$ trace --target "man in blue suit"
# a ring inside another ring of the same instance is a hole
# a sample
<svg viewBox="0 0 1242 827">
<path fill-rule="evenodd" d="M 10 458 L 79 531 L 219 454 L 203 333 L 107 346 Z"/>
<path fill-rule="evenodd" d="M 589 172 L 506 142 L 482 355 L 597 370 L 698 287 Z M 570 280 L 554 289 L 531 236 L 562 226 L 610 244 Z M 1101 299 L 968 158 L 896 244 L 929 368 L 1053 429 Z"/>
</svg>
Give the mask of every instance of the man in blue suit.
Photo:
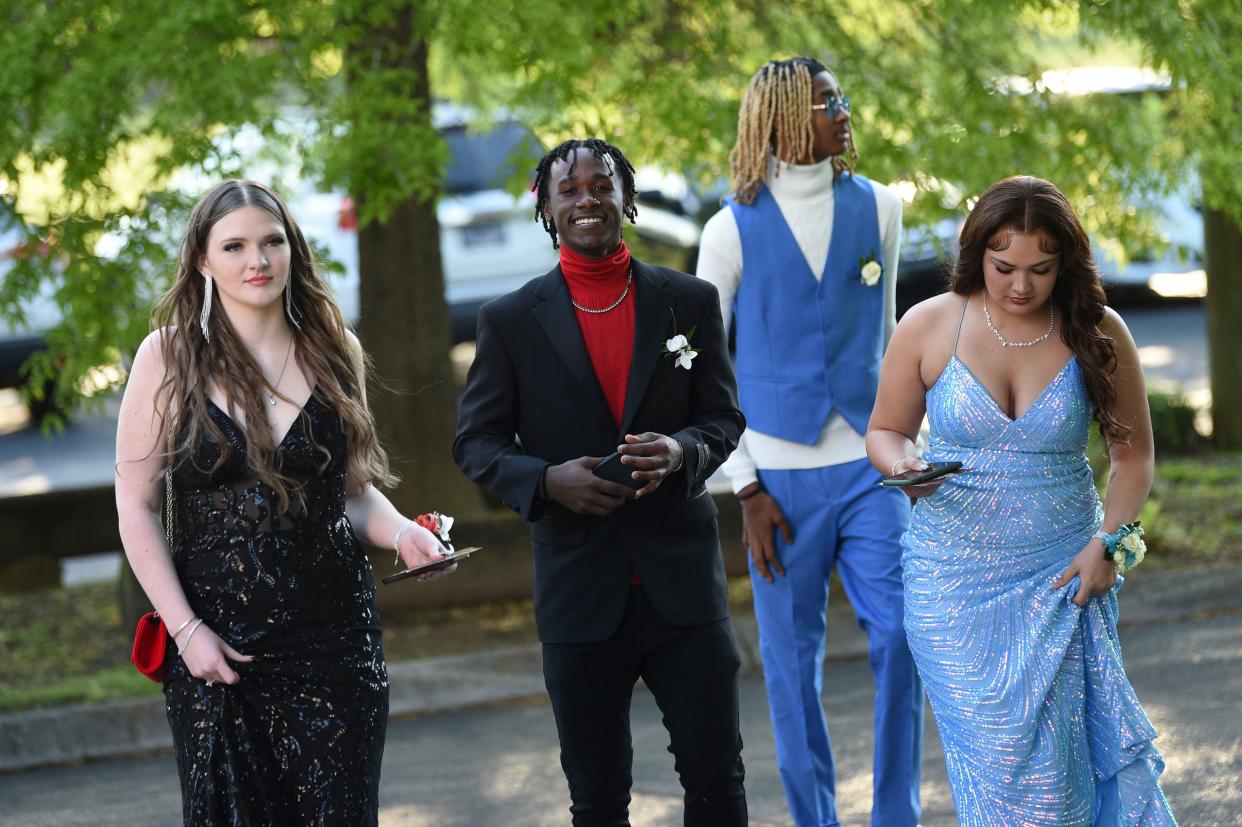
<svg viewBox="0 0 1242 827">
<path fill-rule="evenodd" d="M 793 819 L 801 827 L 836 826 L 835 766 L 821 700 L 828 582 L 835 567 L 869 641 L 870 661 L 876 681 L 873 825 L 913 827 L 919 818 L 923 693 L 904 635 L 899 539 L 908 522 L 910 503 L 899 490 L 882 488 L 866 457 L 864 436 L 875 397 L 882 352 L 895 322 L 895 287 L 902 203 L 890 190 L 855 174 L 849 102 L 832 73 L 814 59 L 796 58 L 768 63 L 753 76 L 740 108 L 737 142 L 731 155 L 734 192 L 704 229 L 697 272 L 719 290 L 725 324 L 735 323 L 740 404 L 748 423 L 741 445 L 724 466 L 743 509 L 744 540 L 749 550 L 760 643 L 780 771 Z"/>
</svg>

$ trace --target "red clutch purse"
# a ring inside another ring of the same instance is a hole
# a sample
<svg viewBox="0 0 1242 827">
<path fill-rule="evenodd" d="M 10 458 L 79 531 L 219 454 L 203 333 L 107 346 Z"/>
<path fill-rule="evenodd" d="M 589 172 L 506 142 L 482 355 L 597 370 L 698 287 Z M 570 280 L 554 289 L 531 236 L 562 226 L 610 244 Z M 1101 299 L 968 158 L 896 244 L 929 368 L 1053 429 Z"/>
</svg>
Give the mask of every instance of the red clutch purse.
<svg viewBox="0 0 1242 827">
<path fill-rule="evenodd" d="M 162 682 L 164 677 L 164 662 L 168 635 L 166 627 L 156 611 L 145 613 L 139 620 L 135 632 L 131 660 L 140 673 L 155 682 Z"/>
</svg>

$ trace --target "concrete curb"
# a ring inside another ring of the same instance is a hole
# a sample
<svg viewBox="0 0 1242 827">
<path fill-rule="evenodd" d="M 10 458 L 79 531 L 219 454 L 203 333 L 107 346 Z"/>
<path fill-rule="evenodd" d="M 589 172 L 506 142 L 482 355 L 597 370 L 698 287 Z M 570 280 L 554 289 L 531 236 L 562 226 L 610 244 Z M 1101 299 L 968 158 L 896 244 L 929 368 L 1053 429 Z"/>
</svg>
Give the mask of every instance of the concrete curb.
<svg viewBox="0 0 1242 827">
<path fill-rule="evenodd" d="M 163 696 L 0 714 L 0 773 L 171 750 Z M 446 713 L 476 706 L 545 697 L 539 644 L 532 644 L 482 652 L 389 663 L 391 717 L 405 717 Z M 1141 571 L 1121 589 L 1121 627 L 1189 621 L 1206 615 L 1242 611 L 1242 566 L 1227 565 L 1176 571 Z M 828 610 L 828 661 L 836 661 L 867 656 L 867 639 L 854 620 L 852 609 L 845 600 L 835 600 Z M 761 670 L 758 629 L 753 615 L 740 613 L 732 618 L 744 675 Z"/>
</svg>

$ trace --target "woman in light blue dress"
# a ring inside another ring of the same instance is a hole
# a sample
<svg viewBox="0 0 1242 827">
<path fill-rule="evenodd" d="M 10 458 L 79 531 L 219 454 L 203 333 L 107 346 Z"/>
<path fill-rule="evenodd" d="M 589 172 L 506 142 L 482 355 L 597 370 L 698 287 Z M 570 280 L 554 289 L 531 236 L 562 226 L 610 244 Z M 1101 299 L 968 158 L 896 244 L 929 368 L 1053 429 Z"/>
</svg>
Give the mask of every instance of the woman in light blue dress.
<svg viewBox="0 0 1242 827">
<path fill-rule="evenodd" d="M 983 194 L 963 227 L 951 291 L 922 303 L 905 314 L 890 341 L 867 437 L 869 456 L 881 473 L 896 475 L 923 468 L 926 461 L 959 461 L 969 470 L 906 490 L 917 501 L 902 545 L 906 632 L 937 721 L 959 823 L 973 827 L 1021 825 L 1171 825 L 1176 823 L 1157 781 L 1165 765 L 1153 742 L 1155 732 L 1124 673 L 1117 633 L 1117 570 L 1105 553 L 1104 536 L 1135 520 L 1152 484 L 1153 456 L 1150 418 L 1136 346 L 1121 318 L 1107 306 L 1085 232 L 1062 193 L 1049 182 L 1025 176 L 1003 180 Z M 1089 429 L 1095 423 L 1108 443 L 1112 471 L 1105 501 L 1101 505 L 1085 455 Z M 932 430 L 925 458 L 916 457 L 913 443 L 926 412 Z"/>
</svg>

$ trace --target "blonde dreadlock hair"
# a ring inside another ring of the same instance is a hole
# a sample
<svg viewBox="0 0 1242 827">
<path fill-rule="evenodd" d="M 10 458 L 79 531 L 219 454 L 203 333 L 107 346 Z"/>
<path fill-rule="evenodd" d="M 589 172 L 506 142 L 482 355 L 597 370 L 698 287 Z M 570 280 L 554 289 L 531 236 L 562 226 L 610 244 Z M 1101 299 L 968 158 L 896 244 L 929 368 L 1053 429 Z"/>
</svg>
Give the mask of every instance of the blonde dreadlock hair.
<svg viewBox="0 0 1242 827">
<path fill-rule="evenodd" d="M 736 142 L 730 154 L 730 160 L 735 200 L 744 204 L 752 203 L 767 173 L 770 153 L 774 152 L 781 161 L 801 159 L 810 154 L 814 139 L 812 123 L 813 76 L 829 70 L 814 59 L 800 56 L 786 60 L 773 60 L 761 67 L 751 78 L 740 106 Z M 845 171 L 853 172 L 858 157 L 852 138 L 848 145 L 848 155 L 833 156 L 832 165 L 836 174 Z"/>
</svg>

